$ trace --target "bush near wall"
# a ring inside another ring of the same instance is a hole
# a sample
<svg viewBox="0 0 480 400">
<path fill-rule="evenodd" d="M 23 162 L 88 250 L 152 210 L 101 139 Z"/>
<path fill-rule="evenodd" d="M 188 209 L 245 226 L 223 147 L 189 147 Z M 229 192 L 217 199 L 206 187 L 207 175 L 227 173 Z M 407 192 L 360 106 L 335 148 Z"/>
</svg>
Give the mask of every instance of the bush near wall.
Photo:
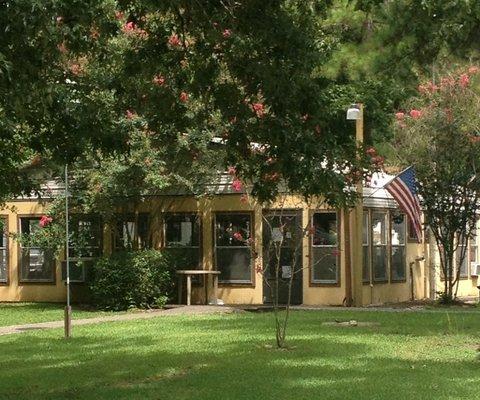
<svg viewBox="0 0 480 400">
<path fill-rule="evenodd" d="M 174 292 L 175 270 L 173 259 L 169 254 L 154 250 L 140 250 L 120 252 L 101 258 L 94 266 L 90 286 L 93 304 L 100 309 L 111 310 L 125 310 L 131 308 L 154 308 L 163 306 L 172 296 Z"/>
</svg>

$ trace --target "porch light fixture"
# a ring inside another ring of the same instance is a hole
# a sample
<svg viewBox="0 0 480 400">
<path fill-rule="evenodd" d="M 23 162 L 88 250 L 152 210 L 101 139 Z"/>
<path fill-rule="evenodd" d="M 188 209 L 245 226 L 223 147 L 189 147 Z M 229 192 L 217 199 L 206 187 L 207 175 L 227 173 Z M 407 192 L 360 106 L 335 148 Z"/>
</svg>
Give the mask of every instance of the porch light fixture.
<svg viewBox="0 0 480 400">
<path fill-rule="evenodd" d="M 347 114 L 346 119 L 349 120 L 357 120 L 361 119 L 361 110 L 358 104 L 351 104 L 347 111 Z"/>
</svg>

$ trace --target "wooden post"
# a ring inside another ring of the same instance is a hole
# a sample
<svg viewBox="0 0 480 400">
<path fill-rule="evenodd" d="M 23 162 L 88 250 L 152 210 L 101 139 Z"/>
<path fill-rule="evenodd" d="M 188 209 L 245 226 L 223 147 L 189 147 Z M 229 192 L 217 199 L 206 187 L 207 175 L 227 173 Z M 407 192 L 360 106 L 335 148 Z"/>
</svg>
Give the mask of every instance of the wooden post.
<svg viewBox="0 0 480 400">
<path fill-rule="evenodd" d="M 360 308 L 363 304 L 363 284 L 362 280 L 363 270 L 363 183 L 361 179 L 357 186 L 358 200 L 354 210 L 354 227 L 353 250 L 353 277 L 354 299 L 354 305 Z M 363 105 L 359 103 L 360 114 L 360 118 L 356 120 L 356 136 L 357 146 L 362 146 L 364 138 L 363 135 L 364 124 L 363 111 Z"/>
<path fill-rule="evenodd" d="M 191 304 L 191 275 L 187 274 L 187 305 L 190 306 Z"/>
</svg>

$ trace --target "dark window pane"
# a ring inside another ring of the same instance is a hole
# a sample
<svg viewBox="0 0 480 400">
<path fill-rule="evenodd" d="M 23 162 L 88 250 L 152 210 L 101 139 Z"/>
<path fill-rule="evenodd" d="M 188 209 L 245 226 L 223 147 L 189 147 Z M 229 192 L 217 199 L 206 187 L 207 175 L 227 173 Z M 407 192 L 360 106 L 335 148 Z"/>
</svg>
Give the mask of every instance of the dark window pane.
<svg viewBox="0 0 480 400">
<path fill-rule="evenodd" d="M 247 246 L 247 241 L 250 237 L 251 233 L 251 214 L 217 214 L 215 218 L 215 228 L 216 246 L 220 247 L 231 246 Z"/>
<path fill-rule="evenodd" d="M 406 280 L 406 265 L 405 250 L 405 246 L 392 246 L 392 262 L 391 266 L 392 270 L 391 271 L 392 275 L 391 278 L 393 281 L 400 280 Z"/>
<path fill-rule="evenodd" d="M 76 261 L 70 261 L 70 266 L 69 270 L 70 280 L 73 282 L 84 282 L 87 280 L 89 271 L 91 271 L 92 266 L 95 260 L 78 260 Z M 62 263 L 62 280 L 66 280 L 66 263 L 64 260 Z"/>
<path fill-rule="evenodd" d="M 249 248 L 216 248 L 216 264 L 217 270 L 221 272 L 220 279 L 222 281 L 248 283 L 252 281 L 251 270 L 251 253 Z"/>
<path fill-rule="evenodd" d="M 362 270 L 363 268 L 362 276 L 363 282 L 370 282 L 370 261 L 369 246 L 363 246 L 363 263 Z"/>
<path fill-rule="evenodd" d="M 101 255 L 102 231 L 101 223 L 99 218 L 93 218 L 74 216 L 71 222 L 72 240 L 69 247 L 70 257 L 97 257 Z"/>
<path fill-rule="evenodd" d="M 337 265 L 338 259 L 338 255 L 336 247 L 312 247 L 313 256 L 312 265 L 312 278 L 313 282 L 326 283 L 336 283 L 338 280 L 338 269 Z"/>
<path fill-rule="evenodd" d="M 165 243 L 166 247 L 198 247 L 200 242 L 200 228 L 199 219 L 196 214 L 184 213 L 186 214 L 170 214 L 165 217 Z"/>
<path fill-rule="evenodd" d="M 115 249 L 144 249 L 150 247 L 149 232 L 149 215 L 145 213 L 140 213 L 136 219 L 135 215 L 120 216 L 116 223 L 115 238 Z"/>
<path fill-rule="evenodd" d="M 23 281 L 43 281 L 50 282 L 54 280 L 54 260 L 52 254 L 46 253 L 42 250 L 37 248 L 24 248 L 22 251 L 22 259 L 20 273 L 20 279 Z"/>
<path fill-rule="evenodd" d="M 383 212 L 372 212 L 372 241 L 373 245 L 387 245 L 387 213 Z"/>
<path fill-rule="evenodd" d="M 7 250 L 5 249 L 0 249 L 0 281 L 5 282 L 7 281 Z"/>
<path fill-rule="evenodd" d="M 268 215 L 263 222 L 264 243 L 268 243 L 273 242 L 272 247 L 274 247 L 279 244 L 283 247 L 287 247 L 294 248 L 302 236 L 302 228 L 298 221 L 299 217 L 295 215 Z"/>
<path fill-rule="evenodd" d="M 313 217 L 313 229 L 314 227 L 313 245 L 329 245 L 336 246 L 338 241 L 337 236 L 337 214 L 333 212 L 329 213 L 315 213 Z"/>
<path fill-rule="evenodd" d="M 373 263 L 374 281 L 382 281 L 387 280 L 387 250 L 386 246 L 373 246 Z"/>
</svg>

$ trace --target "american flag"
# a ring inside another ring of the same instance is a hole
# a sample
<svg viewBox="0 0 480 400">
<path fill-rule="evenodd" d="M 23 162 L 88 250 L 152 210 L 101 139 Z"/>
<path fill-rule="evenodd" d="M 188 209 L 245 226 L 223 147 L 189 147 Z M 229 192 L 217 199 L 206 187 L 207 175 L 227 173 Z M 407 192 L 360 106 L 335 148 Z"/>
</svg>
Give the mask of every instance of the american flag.
<svg viewBox="0 0 480 400">
<path fill-rule="evenodd" d="M 399 205 L 402 210 L 408 215 L 410 222 L 413 226 L 418 242 L 421 242 L 422 234 L 421 213 L 421 209 L 418 197 L 416 191 L 415 171 L 413 167 L 409 167 L 398 175 L 385 186 L 385 189 L 392 195 Z"/>
</svg>

